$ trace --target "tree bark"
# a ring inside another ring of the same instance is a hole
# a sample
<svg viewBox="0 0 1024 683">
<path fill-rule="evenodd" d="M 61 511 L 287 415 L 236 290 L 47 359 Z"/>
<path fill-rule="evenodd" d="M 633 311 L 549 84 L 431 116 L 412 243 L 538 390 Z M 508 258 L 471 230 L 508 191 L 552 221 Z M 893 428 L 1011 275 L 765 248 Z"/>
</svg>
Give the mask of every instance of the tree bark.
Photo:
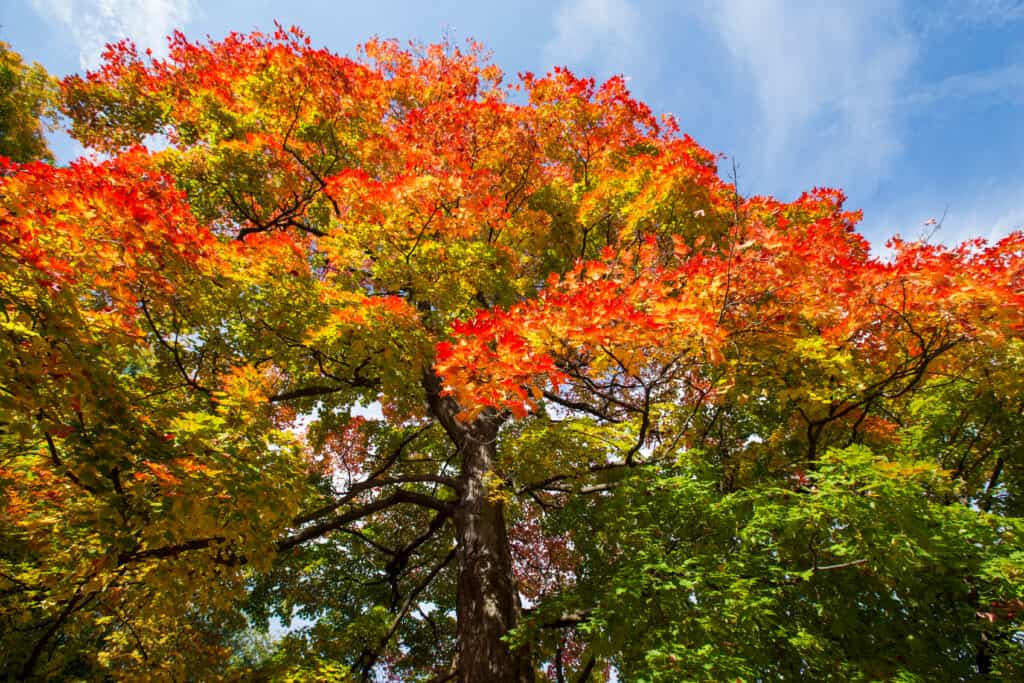
<svg viewBox="0 0 1024 683">
<path fill-rule="evenodd" d="M 459 662 L 459 680 L 463 683 L 519 683 L 534 680 L 528 651 L 511 651 L 502 639 L 517 624 L 520 608 L 518 595 L 512 573 L 512 564 L 503 510 L 503 503 L 489 498 L 486 478 L 493 466 L 495 447 L 494 441 L 477 440 L 480 430 L 473 430 L 474 434 L 465 446 L 461 478 L 462 497 L 455 513 L 459 566 L 457 608 L 457 631 Z"/>
<path fill-rule="evenodd" d="M 520 612 L 519 597 L 512 571 L 512 560 L 505 523 L 503 503 L 488 496 L 487 477 L 493 469 L 496 453 L 496 439 L 501 420 L 492 413 L 485 413 L 471 423 L 465 423 L 456 418 L 458 406 L 452 399 L 440 396 L 439 383 L 431 376 L 424 380 L 431 409 L 455 444 L 461 457 L 462 470 L 459 479 L 459 499 L 454 515 L 458 547 L 457 628 L 458 682 L 463 683 L 534 683 L 534 673 L 529 648 L 510 649 L 503 639 L 517 624 Z"/>
</svg>

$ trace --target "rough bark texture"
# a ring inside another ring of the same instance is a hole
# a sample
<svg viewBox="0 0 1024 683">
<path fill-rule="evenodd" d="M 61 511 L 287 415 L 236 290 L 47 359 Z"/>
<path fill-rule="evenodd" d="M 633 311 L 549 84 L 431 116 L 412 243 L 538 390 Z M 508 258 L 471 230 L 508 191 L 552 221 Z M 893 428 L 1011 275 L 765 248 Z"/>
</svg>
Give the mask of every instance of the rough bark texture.
<svg viewBox="0 0 1024 683">
<path fill-rule="evenodd" d="M 459 566 L 457 608 L 458 680 L 462 683 L 531 683 L 535 680 L 529 649 L 511 651 L 502 639 L 517 623 L 520 610 L 518 594 L 512 572 L 512 563 L 502 503 L 488 498 L 487 477 L 494 464 L 500 419 L 493 415 L 483 415 L 471 423 L 462 423 L 455 417 L 459 407 L 453 400 L 440 396 L 439 385 L 433 377 L 425 377 L 425 384 L 431 409 L 455 443 L 461 456 L 460 499 L 454 515 L 458 545 Z"/>
<path fill-rule="evenodd" d="M 488 681 L 516 683 L 534 680 L 528 652 L 511 652 L 501 638 L 516 625 L 519 611 L 518 596 L 512 574 L 512 567 L 502 503 L 488 499 L 486 476 L 492 469 L 495 447 L 493 442 L 478 441 L 471 435 L 464 454 L 462 477 L 462 499 L 455 513 L 459 567 L 457 609 L 458 625 L 459 681 L 476 683 Z"/>
</svg>

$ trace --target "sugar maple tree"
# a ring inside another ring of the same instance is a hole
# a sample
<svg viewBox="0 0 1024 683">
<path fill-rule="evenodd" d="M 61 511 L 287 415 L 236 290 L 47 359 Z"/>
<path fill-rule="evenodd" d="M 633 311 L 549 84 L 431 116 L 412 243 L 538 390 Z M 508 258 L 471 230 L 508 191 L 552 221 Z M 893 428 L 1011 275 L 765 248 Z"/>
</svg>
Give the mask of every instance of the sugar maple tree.
<svg viewBox="0 0 1024 683">
<path fill-rule="evenodd" d="M 1024 561 L 1022 506 L 1024 235 L 947 247 L 893 239 L 889 259 L 872 257 L 838 191 L 817 189 L 790 203 L 740 195 L 717 174 L 716 158 L 630 96 L 619 77 L 599 85 L 565 70 L 521 75 L 510 87 L 476 44 L 413 47 L 371 40 L 352 59 L 315 48 L 295 29 L 197 44 L 175 35 L 167 59 L 152 59 L 125 42 L 110 47 L 101 70 L 63 81 L 62 103 L 76 138 L 109 158 L 78 161 L 65 168 L 5 162 L 0 179 L 0 298 L 2 302 L 0 636 L 9 678 L 73 678 L 504 681 L 601 679 L 616 671 L 620 680 L 951 680 L 1020 675 Z M 262 637 L 271 617 L 293 625 L 283 636 Z M 156 134 L 168 143 L 157 152 L 143 146 Z"/>
</svg>

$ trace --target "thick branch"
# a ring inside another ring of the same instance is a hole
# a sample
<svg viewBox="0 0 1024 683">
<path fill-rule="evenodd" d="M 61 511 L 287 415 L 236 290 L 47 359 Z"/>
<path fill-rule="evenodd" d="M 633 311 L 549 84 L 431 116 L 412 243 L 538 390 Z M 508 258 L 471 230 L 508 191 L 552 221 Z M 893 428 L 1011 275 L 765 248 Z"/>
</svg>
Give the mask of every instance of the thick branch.
<svg viewBox="0 0 1024 683">
<path fill-rule="evenodd" d="M 592 655 L 588 660 L 581 673 L 578 679 L 578 683 L 585 683 L 590 677 L 593 670 L 595 666 L 596 662 L 595 658 Z"/>
<path fill-rule="evenodd" d="M 433 509 L 450 515 L 453 508 L 452 503 L 442 501 L 429 495 L 405 490 L 399 490 L 389 496 L 377 500 L 339 515 L 334 516 L 282 540 L 277 543 L 277 552 L 283 552 L 310 540 L 317 538 L 346 525 L 351 522 L 376 512 L 401 504 L 412 504 Z"/>
<path fill-rule="evenodd" d="M 322 517 L 334 511 L 350 501 L 360 492 L 381 485 L 392 483 L 400 483 L 399 478 L 377 479 L 386 471 L 400 458 L 404 450 L 419 436 L 433 426 L 428 424 L 405 436 L 380 466 L 369 475 L 366 480 L 353 485 L 346 494 L 339 499 L 314 510 L 296 517 L 293 521 L 295 525 L 301 525 Z M 452 478 L 430 475 L 409 475 L 406 481 L 430 481 L 452 486 L 455 482 Z"/>
<path fill-rule="evenodd" d="M 404 569 L 407 564 L 409 559 L 417 549 L 429 541 L 444 525 L 445 521 L 449 518 L 450 514 L 447 512 L 439 512 L 431 521 L 427 530 L 395 553 L 393 557 L 388 563 L 386 570 L 389 574 L 395 577 Z"/>
<path fill-rule="evenodd" d="M 223 543 L 226 539 L 221 536 L 196 539 L 182 543 L 137 551 L 121 555 L 118 559 L 118 565 L 150 559 L 159 559 L 175 557 L 185 552 L 206 549 L 216 544 Z"/>
<path fill-rule="evenodd" d="M 584 402 L 567 399 L 545 389 L 543 396 L 547 399 L 565 408 L 585 413 L 604 421 L 615 424 L 623 422 L 622 420 Z"/>
<path fill-rule="evenodd" d="M 556 474 L 540 481 L 525 485 L 516 492 L 520 494 L 541 490 L 550 490 L 551 485 L 561 481 L 575 479 L 597 473 L 623 469 L 628 469 L 653 464 L 652 462 L 634 462 L 608 463 L 593 465 L 581 472 Z M 612 487 L 611 483 L 599 485 L 594 485 L 578 492 L 592 493 Z"/>
<path fill-rule="evenodd" d="M 84 483 L 80 479 L 70 468 L 66 467 L 61 458 L 52 437 L 49 433 L 44 431 L 44 437 L 46 441 L 50 455 L 51 461 L 58 470 L 63 470 L 65 475 L 75 484 L 79 487 L 88 492 L 95 495 L 97 493 L 96 489 L 91 486 Z"/>
<path fill-rule="evenodd" d="M 587 609 L 576 610 L 562 614 L 550 621 L 541 624 L 539 627 L 548 629 L 574 627 L 589 620 L 593 610 Z"/>
<path fill-rule="evenodd" d="M 319 385 L 315 385 L 273 395 L 269 397 L 268 401 L 272 403 L 282 402 L 295 399 L 319 396 L 333 394 L 342 391 L 349 387 Z"/>
</svg>

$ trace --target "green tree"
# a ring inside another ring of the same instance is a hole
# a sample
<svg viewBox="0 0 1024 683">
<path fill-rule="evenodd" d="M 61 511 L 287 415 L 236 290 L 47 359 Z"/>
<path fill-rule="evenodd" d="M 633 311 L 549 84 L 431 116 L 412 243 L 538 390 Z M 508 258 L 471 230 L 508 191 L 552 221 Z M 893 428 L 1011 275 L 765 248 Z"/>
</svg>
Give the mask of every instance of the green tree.
<svg viewBox="0 0 1024 683">
<path fill-rule="evenodd" d="M 44 137 L 44 119 L 54 119 L 57 90 L 57 82 L 38 64 L 26 65 L 21 58 L 7 43 L 0 41 L 0 156 L 6 156 L 17 162 L 25 162 L 39 159 L 53 161 L 53 156 Z"/>
</svg>

